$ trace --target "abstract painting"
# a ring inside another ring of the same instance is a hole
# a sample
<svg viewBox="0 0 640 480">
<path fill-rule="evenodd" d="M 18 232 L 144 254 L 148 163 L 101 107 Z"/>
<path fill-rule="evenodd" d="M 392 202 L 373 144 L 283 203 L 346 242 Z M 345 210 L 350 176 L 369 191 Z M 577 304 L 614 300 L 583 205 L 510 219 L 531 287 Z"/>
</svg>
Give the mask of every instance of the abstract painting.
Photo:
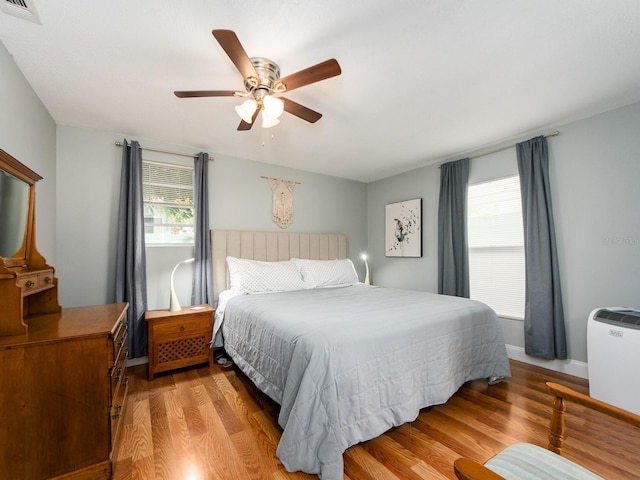
<svg viewBox="0 0 640 480">
<path fill-rule="evenodd" d="M 390 257 L 422 257 L 422 251 L 421 215 L 422 199 L 420 198 L 385 205 L 385 256 Z"/>
</svg>

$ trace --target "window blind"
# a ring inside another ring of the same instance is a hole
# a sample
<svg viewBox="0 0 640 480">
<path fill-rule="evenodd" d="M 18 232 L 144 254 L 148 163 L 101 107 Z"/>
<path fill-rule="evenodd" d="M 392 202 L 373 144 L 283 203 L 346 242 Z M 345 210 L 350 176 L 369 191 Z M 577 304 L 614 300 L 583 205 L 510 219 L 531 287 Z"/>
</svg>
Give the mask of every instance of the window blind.
<svg viewBox="0 0 640 480">
<path fill-rule="evenodd" d="M 156 204 L 174 205 L 179 204 L 193 204 L 193 178 L 194 172 L 192 167 L 143 161 L 143 181 L 144 201 Z"/>
<path fill-rule="evenodd" d="M 193 244 L 194 238 L 194 217 L 195 211 L 193 201 L 193 183 L 194 171 L 193 167 L 148 161 L 144 160 L 142 164 L 145 225 L 145 242 L 150 245 L 181 244 Z"/>
<path fill-rule="evenodd" d="M 469 186 L 468 195 L 468 231 L 470 286 L 470 297 L 490 305 L 500 316 L 519 319 L 524 319 L 525 287 L 524 240 L 522 220 L 519 179 L 517 175 Z"/>
</svg>

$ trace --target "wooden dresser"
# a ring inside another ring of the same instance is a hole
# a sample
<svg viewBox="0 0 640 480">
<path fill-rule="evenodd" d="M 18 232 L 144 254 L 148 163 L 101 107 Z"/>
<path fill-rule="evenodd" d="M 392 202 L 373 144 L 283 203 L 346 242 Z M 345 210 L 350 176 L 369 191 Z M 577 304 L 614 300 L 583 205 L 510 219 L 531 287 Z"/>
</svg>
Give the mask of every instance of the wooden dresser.
<svg viewBox="0 0 640 480">
<path fill-rule="evenodd" d="M 9 473 L 12 479 L 42 479 L 54 477 L 73 479 L 109 479 L 112 473 L 111 460 L 117 441 L 121 416 L 127 393 L 126 359 L 127 347 L 126 303 L 62 309 L 59 313 L 28 316 L 28 333 L 21 335 L 0 337 L 0 448 L 0 472 Z"/>
<path fill-rule="evenodd" d="M 82 480 L 111 478 L 111 465 L 127 390 L 126 368 L 127 346 L 126 303 L 61 309 L 58 300 L 58 280 L 55 275 L 55 268 L 47 263 L 36 247 L 35 236 L 35 183 L 43 178 L 0 148 L 0 479 L 35 480 L 61 478 Z"/>
</svg>

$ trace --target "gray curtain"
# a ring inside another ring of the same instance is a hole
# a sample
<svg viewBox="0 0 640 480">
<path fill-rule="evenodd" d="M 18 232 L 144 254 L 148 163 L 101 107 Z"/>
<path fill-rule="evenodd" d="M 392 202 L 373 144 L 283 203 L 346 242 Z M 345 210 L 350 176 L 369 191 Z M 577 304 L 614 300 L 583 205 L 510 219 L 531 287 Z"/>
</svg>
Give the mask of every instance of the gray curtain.
<svg viewBox="0 0 640 480">
<path fill-rule="evenodd" d="M 194 160 L 194 193 L 195 219 L 195 237 L 193 277 L 191 303 L 195 305 L 202 304 L 213 304 L 213 293 L 211 247 L 209 224 L 208 181 L 209 154 L 200 152 Z"/>
<path fill-rule="evenodd" d="M 544 359 L 567 359 L 565 329 L 552 208 L 548 164 L 548 152 L 546 139 L 541 136 L 516 145 L 521 188 L 524 234 L 526 277 L 525 312 L 525 353 L 531 356 Z"/>
<path fill-rule="evenodd" d="M 125 139 L 123 143 L 119 214 L 118 219 L 118 231 L 116 261 L 116 288 L 115 299 L 116 303 L 129 302 L 129 308 L 127 313 L 129 338 L 129 358 L 134 358 L 146 356 L 148 351 L 147 336 L 147 327 L 144 316 L 147 308 L 145 239 L 143 205 L 142 172 L 141 150 L 138 142 L 132 141 L 130 145 Z"/>
<path fill-rule="evenodd" d="M 469 298 L 469 266 L 467 244 L 467 198 L 469 167 L 469 157 L 460 160 L 446 163 L 440 166 L 440 186 L 438 216 L 438 293 Z"/>
</svg>

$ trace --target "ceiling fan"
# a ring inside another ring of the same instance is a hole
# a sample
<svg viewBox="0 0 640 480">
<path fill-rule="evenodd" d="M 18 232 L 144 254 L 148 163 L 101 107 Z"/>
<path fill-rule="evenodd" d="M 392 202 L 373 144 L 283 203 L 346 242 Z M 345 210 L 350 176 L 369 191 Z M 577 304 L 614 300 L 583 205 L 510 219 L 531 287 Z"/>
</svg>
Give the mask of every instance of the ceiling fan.
<svg viewBox="0 0 640 480">
<path fill-rule="evenodd" d="M 247 99 L 235 109 L 242 119 L 237 129 L 243 131 L 251 129 L 258 115 L 262 111 L 263 127 L 268 128 L 278 124 L 280 115 L 285 111 L 311 123 L 318 121 L 323 115 L 280 95 L 303 86 L 333 77 L 341 74 L 341 68 L 335 59 L 328 60 L 281 78 L 280 69 L 276 63 L 266 58 L 248 56 L 235 33 L 230 30 L 215 29 L 211 32 L 242 75 L 246 91 L 224 90 L 173 91 L 178 98 L 207 97 L 218 97 L 233 96 Z"/>
</svg>

